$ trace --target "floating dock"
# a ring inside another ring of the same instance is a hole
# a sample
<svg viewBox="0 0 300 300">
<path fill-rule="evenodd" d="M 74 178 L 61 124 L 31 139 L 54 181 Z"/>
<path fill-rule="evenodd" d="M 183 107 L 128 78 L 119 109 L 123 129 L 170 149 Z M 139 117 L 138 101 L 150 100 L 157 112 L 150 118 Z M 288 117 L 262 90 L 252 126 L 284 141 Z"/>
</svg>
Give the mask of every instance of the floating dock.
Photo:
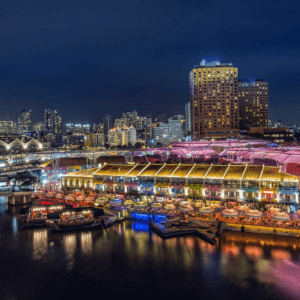
<svg viewBox="0 0 300 300">
<path fill-rule="evenodd" d="M 182 227 L 178 226 L 166 227 L 163 225 L 159 223 L 155 222 L 152 222 L 148 225 L 150 225 L 150 229 L 165 239 L 168 238 L 183 236 L 188 235 L 194 235 L 199 237 L 204 240 L 205 240 L 210 243 L 213 244 L 215 243 L 215 239 L 218 234 L 218 229 L 204 228 L 194 227 L 188 226 L 190 227 Z"/>
</svg>

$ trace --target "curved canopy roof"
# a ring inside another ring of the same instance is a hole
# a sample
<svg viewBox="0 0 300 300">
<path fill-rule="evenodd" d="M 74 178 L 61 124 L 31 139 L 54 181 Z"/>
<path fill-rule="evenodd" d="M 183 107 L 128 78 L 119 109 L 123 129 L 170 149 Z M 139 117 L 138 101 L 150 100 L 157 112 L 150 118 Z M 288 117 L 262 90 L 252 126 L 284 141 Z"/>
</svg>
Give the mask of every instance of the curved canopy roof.
<svg viewBox="0 0 300 300">
<path fill-rule="evenodd" d="M 100 168 L 95 168 L 82 171 L 69 173 L 63 176 L 68 177 L 82 177 L 93 178 L 94 175 L 99 176 L 117 176 L 136 177 L 140 176 L 145 177 L 170 177 L 189 178 L 212 179 L 241 180 L 281 181 L 298 182 L 298 178 L 296 176 L 282 172 L 279 167 L 273 167 L 261 165 L 225 165 L 191 164 L 112 164 L 108 164 Z"/>
</svg>

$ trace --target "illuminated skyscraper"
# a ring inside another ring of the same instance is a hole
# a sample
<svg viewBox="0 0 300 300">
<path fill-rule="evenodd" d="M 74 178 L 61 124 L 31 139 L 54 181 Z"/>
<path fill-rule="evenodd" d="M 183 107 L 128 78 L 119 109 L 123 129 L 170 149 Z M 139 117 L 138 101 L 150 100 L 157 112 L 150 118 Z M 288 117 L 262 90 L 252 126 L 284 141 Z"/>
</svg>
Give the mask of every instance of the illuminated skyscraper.
<svg viewBox="0 0 300 300">
<path fill-rule="evenodd" d="M 32 132 L 32 111 L 30 110 L 22 110 L 22 111 L 18 116 L 17 126 L 18 130 L 18 134 L 22 134 L 20 135 L 30 132 Z"/>
<path fill-rule="evenodd" d="M 5 121 L 0 121 L 0 133 L 3 134 L 15 134 L 16 132 L 16 124 L 12 121 L 7 120 Z"/>
<path fill-rule="evenodd" d="M 225 138 L 228 136 L 237 135 L 239 131 L 238 82 L 238 69 L 234 67 L 232 63 L 221 63 L 217 61 L 207 63 L 204 59 L 199 65 L 193 68 L 189 75 L 191 114 L 191 128 L 192 136 L 198 138 Z"/>
<path fill-rule="evenodd" d="M 103 124 L 104 134 L 107 135 L 109 131 L 112 127 L 112 124 L 111 115 L 105 115 L 105 117 L 103 119 Z"/>
<path fill-rule="evenodd" d="M 45 132 L 47 133 L 58 134 L 62 134 L 62 119 L 55 109 L 46 109 L 44 114 L 44 118 Z"/>
<path fill-rule="evenodd" d="M 256 81 L 250 80 L 239 80 L 239 110 L 240 128 L 245 130 L 250 127 L 268 127 L 269 110 L 268 105 L 268 83 L 263 80 L 257 79 Z"/>
<path fill-rule="evenodd" d="M 185 104 L 185 120 L 186 124 L 185 127 L 185 131 L 184 133 L 186 134 L 191 131 L 191 109 L 190 102 L 189 102 Z"/>
</svg>

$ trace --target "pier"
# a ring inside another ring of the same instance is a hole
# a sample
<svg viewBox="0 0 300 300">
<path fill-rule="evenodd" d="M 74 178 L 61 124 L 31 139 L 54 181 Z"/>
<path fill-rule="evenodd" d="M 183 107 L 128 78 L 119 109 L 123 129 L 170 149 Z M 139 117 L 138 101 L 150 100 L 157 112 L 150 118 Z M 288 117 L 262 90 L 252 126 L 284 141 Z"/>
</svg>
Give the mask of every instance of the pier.
<svg viewBox="0 0 300 300">
<path fill-rule="evenodd" d="M 11 192 L 10 194 L 6 195 L 8 198 L 8 204 L 11 205 L 21 205 L 31 203 L 31 200 L 32 192 Z"/>
<path fill-rule="evenodd" d="M 159 223 L 155 222 L 151 222 L 150 227 L 150 229 L 156 233 L 164 239 L 183 236 L 190 235 L 194 235 L 212 244 L 216 243 L 215 242 L 215 239 L 217 235 L 217 230 L 194 227 L 166 227 L 163 225 Z"/>
</svg>

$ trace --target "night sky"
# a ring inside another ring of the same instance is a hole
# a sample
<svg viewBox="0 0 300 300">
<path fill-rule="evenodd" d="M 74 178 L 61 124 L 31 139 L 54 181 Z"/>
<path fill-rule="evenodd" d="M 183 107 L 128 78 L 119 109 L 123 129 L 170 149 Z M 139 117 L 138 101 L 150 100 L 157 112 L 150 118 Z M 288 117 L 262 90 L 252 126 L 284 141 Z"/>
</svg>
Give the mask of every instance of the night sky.
<svg viewBox="0 0 300 300">
<path fill-rule="evenodd" d="M 54 0 L 10 0 L 0 2 L 0 46 L 1 60 L 0 75 L 1 119 L 16 119 L 17 114 L 23 109 L 32 109 L 34 122 L 42 120 L 44 108 L 56 108 L 61 115 L 64 121 L 100 122 L 105 114 L 110 114 L 114 117 L 120 117 L 122 112 L 137 110 L 140 115 L 151 113 L 154 117 L 161 113 L 165 113 L 169 116 L 184 113 L 184 104 L 189 101 L 188 79 L 190 70 L 204 58 L 217 58 L 222 62 L 233 62 L 234 66 L 239 68 L 239 78 L 264 78 L 269 84 L 270 116 L 288 123 L 299 123 L 300 83 L 300 46 L 299 39 L 300 1 L 242 1 L 236 0 L 216 1 L 208 0 L 186 1 L 182 0 L 162 1 L 150 1 Z"/>
</svg>

